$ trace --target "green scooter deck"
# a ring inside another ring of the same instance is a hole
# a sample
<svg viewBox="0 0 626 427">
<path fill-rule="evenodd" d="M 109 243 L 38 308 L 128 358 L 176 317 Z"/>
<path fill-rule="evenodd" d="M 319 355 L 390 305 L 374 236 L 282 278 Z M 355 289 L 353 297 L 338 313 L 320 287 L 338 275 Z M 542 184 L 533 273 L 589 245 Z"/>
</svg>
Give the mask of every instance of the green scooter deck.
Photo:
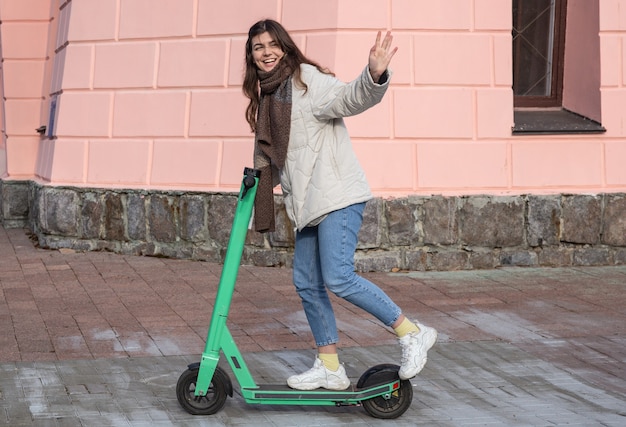
<svg viewBox="0 0 626 427">
<path fill-rule="evenodd" d="M 341 391 L 318 389 L 307 391 L 293 389 L 285 385 L 263 385 L 255 389 L 245 388 L 240 389 L 243 396 L 247 403 L 279 404 L 293 404 L 325 406 L 329 405 L 340 406 L 357 405 L 362 401 L 383 395 L 392 393 L 400 387 L 400 381 L 379 385 L 359 390 L 351 384 L 349 389 Z"/>
</svg>

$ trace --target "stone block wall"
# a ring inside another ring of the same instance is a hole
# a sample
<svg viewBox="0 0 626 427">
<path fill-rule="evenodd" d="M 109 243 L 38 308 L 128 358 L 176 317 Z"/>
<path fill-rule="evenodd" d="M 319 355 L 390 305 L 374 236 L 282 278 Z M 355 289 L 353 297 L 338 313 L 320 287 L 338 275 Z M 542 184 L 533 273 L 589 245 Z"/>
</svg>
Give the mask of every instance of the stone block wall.
<svg viewBox="0 0 626 427">
<path fill-rule="evenodd" d="M 29 190 L 31 185 L 30 181 L 0 180 L 0 216 L 3 226 L 8 228 L 21 227 L 26 226 L 26 220 L 29 214 Z"/>
<path fill-rule="evenodd" d="M 492 269 L 502 266 L 544 266 L 613 265 L 626 263 L 626 193 L 592 195 L 450 196 L 413 196 L 391 199 L 376 198 L 366 205 L 355 266 L 360 271 Z M 45 186 L 34 182 L 4 181 L 0 183 L 3 224 L 7 227 L 23 226 L 31 231 L 41 247 L 50 249 L 69 248 L 79 251 L 103 250 L 126 254 L 194 259 L 222 262 L 227 246 L 237 198 L 237 194 L 163 191 L 120 190 Z M 281 197 L 276 195 L 277 231 L 263 235 L 249 230 L 242 263 L 263 266 L 291 266 L 294 232 L 285 212 Z"/>
</svg>

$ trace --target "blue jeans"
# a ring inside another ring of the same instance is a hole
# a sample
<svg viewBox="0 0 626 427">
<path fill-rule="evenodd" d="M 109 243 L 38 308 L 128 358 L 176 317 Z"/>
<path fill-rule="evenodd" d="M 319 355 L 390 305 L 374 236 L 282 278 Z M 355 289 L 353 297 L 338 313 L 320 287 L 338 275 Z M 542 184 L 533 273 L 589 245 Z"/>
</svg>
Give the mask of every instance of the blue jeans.
<svg viewBox="0 0 626 427">
<path fill-rule="evenodd" d="M 339 341 L 334 312 L 326 289 L 371 314 L 387 326 L 391 326 L 400 316 L 401 310 L 378 286 L 356 274 L 354 270 L 354 255 L 358 240 L 358 233 L 361 226 L 365 203 L 358 203 L 330 213 L 319 225 L 305 228 L 296 234 L 295 249 L 293 264 L 293 279 L 314 337 L 317 347 L 334 344 Z"/>
</svg>

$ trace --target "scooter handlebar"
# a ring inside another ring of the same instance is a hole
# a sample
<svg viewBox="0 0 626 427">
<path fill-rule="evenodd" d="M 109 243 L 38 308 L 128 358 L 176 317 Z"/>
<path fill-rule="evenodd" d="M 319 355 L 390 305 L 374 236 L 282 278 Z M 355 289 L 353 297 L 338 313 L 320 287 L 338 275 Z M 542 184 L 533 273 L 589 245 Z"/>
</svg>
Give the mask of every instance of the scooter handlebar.
<svg viewBox="0 0 626 427">
<path fill-rule="evenodd" d="M 242 198 L 244 197 L 248 190 L 252 188 L 256 185 L 257 181 L 261 174 L 260 170 L 250 168 L 246 167 L 244 168 L 243 189 Z"/>
</svg>

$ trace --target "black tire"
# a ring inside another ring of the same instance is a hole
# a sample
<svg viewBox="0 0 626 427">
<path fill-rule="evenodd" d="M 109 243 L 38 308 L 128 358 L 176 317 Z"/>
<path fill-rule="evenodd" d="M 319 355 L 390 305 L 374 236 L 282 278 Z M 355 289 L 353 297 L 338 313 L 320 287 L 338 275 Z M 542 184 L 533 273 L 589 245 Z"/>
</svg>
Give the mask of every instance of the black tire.
<svg viewBox="0 0 626 427">
<path fill-rule="evenodd" d="M 196 415 L 211 415 L 216 413 L 224 406 L 227 396 L 227 389 L 229 381 L 227 375 L 221 368 L 217 367 L 205 396 L 196 397 L 194 393 L 199 370 L 198 368 L 191 368 L 187 370 L 179 377 L 176 388 L 177 399 L 179 403 L 189 414 Z"/>
<path fill-rule="evenodd" d="M 400 387 L 389 395 L 381 396 L 365 400 L 361 402 L 366 412 L 372 417 L 382 419 L 394 419 L 399 417 L 410 407 L 413 396 L 413 389 L 410 380 L 400 380 Z M 399 379 L 398 372 L 400 366 L 385 364 L 376 366 L 363 373 L 356 386 L 361 389 L 390 382 Z"/>
</svg>

